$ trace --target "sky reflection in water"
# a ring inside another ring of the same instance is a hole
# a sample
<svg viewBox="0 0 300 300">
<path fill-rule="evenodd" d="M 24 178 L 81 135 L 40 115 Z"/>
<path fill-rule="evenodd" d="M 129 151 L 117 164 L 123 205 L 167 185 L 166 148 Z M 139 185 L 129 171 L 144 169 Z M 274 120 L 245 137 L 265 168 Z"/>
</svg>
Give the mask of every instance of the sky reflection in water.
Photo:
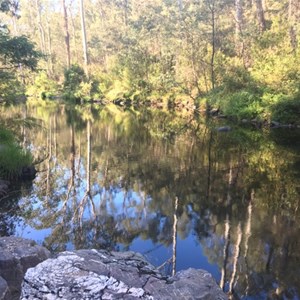
<svg viewBox="0 0 300 300">
<path fill-rule="evenodd" d="M 289 299 L 298 299 L 300 282 L 300 246 L 299 242 L 300 224 L 298 209 L 300 195 L 299 172 L 299 132 L 279 132 L 270 134 L 248 128 L 237 128 L 229 133 L 219 133 L 215 130 L 216 124 L 208 124 L 189 115 L 177 117 L 169 113 L 148 111 L 120 110 L 115 107 L 104 108 L 55 106 L 50 109 L 30 106 L 19 108 L 21 113 L 44 120 L 45 129 L 24 129 L 24 144 L 30 146 L 36 157 L 48 157 L 38 167 L 40 171 L 29 192 L 24 192 L 19 198 L 19 207 L 9 219 L 16 235 L 34 239 L 54 251 L 84 248 L 105 248 L 113 250 L 131 250 L 141 252 L 156 266 L 164 265 L 163 271 L 170 273 L 191 267 L 208 269 L 224 289 L 233 291 L 245 299 L 260 299 L 277 296 Z"/>
</svg>

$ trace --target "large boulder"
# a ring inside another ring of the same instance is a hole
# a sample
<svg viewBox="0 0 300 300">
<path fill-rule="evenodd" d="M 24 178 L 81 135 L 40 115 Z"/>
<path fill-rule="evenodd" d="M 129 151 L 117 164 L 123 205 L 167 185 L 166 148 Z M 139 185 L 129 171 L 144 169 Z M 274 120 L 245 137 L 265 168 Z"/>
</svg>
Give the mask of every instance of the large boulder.
<svg viewBox="0 0 300 300">
<path fill-rule="evenodd" d="M 222 291 L 217 285 L 211 274 L 203 270 L 189 269 L 178 273 L 173 277 L 167 277 L 162 275 L 157 269 L 147 262 L 143 256 L 139 254 L 131 252 L 109 252 L 102 250 L 79 250 L 77 251 L 60 253 L 56 259 L 48 259 L 35 267 L 27 270 L 22 286 L 22 294 L 21 299 L 46 299 L 50 300 L 59 299 L 69 300 L 118 299 L 156 299 L 161 300 L 208 299 L 217 300 L 228 299 Z"/>
<path fill-rule="evenodd" d="M 21 292 L 21 285 L 25 274 L 28 268 L 34 267 L 39 263 L 50 257 L 50 252 L 45 248 L 36 244 L 34 241 L 16 237 L 0 237 L 0 299 L 7 300 L 19 299 Z"/>
</svg>

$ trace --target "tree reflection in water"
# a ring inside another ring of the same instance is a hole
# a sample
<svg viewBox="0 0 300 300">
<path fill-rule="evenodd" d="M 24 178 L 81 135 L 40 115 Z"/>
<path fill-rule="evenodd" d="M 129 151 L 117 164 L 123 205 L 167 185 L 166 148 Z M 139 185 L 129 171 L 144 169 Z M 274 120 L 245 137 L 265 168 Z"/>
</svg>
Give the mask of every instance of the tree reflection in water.
<svg viewBox="0 0 300 300">
<path fill-rule="evenodd" d="M 217 264 L 219 271 L 216 275 L 221 287 L 233 297 L 286 298 L 299 297 L 300 276 L 299 213 L 298 209 L 300 196 L 299 172 L 294 167 L 300 164 L 299 146 L 289 144 L 273 132 L 271 137 L 267 132 L 256 131 L 249 128 L 238 128 L 228 133 L 219 133 L 214 128 L 218 125 L 190 115 L 176 116 L 176 112 L 123 110 L 114 106 L 100 107 L 82 105 L 74 107 L 51 103 L 47 106 L 28 105 L 26 115 L 42 119 L 47 130 L 32 129 L 24 131 L 26 141 L 36 156 L 41 156 L 44 151 L 49 158 L 39 165 L 39 173 L 29 194 L 20 198 L 19 204 L 24 222 L 32 232 L 30 237 L 35 238 L 42 229 L 50 229 L 43 237 L 43 244 L 53 251 L 84 248 L 129 249 L 138 241 L 140 252 L 158 255 L 162 249 L 169 249 L 164 257 L 157 265 L 172 273 L 183 267 L 197 266 L 204 254 L 212 267 Z M 190 239 L 202 248 L 203 254 L 195 251 L 192 258 L 180 254 L 181 244 Z M 146 248 L 147 241 L 152 241 L 153 249 Z M 17 113 L 4 110 L 7 116 Z"/>
</svg>

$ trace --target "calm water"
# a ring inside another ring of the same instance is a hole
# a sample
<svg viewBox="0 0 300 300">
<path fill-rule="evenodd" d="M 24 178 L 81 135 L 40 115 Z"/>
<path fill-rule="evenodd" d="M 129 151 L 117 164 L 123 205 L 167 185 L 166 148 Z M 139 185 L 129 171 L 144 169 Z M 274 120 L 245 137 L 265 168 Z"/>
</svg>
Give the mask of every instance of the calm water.
<svg viewBox="0 0 300 300">
<path fill-rule="evenodd" d="M 212 273 L 225 292 L 231 292 L 243 299 L 299 299 L 300 291 L 300 172 L 300 132 L 296 130 L 255 130 L 251 128 L 235 128 L 230 132 L 218 132 L 215 128 L 222 125 L 186 114 L 178 116 L 174 113 L 147 110 L 143 111 L 125 110 L 114 107 L 71 106 L 53 103 L 31 104 L 24 106 L 1 109 L 1 117 L 6 118 L 33 117 L 38 119 L 41 126 L 21 127 L 23 145 L 31 150 L 37 161 L 42 161 L 37 167 L 39 171 L 33 183 L 18 187 L 10 200 L 1 202 L 0 235 L 15 235 L 33 239 L 53 251 L 87 248 L 141 251 L 155 266 L 170 274 L 190 267 L 206 269 Z"/>
</svg>

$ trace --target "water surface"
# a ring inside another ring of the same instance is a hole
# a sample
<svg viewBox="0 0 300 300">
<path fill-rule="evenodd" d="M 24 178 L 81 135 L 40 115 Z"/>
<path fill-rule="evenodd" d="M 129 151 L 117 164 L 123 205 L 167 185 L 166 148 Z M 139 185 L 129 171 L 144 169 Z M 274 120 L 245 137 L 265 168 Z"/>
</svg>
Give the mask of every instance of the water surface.
<svg viewBox="0 0 300 300">
<path fill-rule="evenodd" d="M 216 127 L 223 125 L 214 120 L 206 121 L 204 117 L 172 112 L 126 109 L 121 109 L 115 106 L 100 107 L 84 105 L 78 106 L 44 102 L 31 104 L 24 106 L 1 108 L 3 118 L 35 117 L 41 126 L 22 127 L 21 138 L 23 145 L 31 150 L 37 161 L 42 161 L 37 167 L 39 171 L 35 180 L 25 186 L 16 187 L 17 191 L 12 198 L 1 203 L 0 226 L 0 235 L 15 235 L 33 239 L 54 252 L 73 249 L 88 248 L 137 251 L 143 253 L 153 264 L 169 274 L 191 267 L 205 269 L 211 272 L 223 289 L 245 299 L 299 299 L 300 288 L 300 220 L 299 215 L 300 185 L 300 132 L 296 130 L 259 130 L 234 126 L 231 132 L 217 132 Z"/>
</svg>

